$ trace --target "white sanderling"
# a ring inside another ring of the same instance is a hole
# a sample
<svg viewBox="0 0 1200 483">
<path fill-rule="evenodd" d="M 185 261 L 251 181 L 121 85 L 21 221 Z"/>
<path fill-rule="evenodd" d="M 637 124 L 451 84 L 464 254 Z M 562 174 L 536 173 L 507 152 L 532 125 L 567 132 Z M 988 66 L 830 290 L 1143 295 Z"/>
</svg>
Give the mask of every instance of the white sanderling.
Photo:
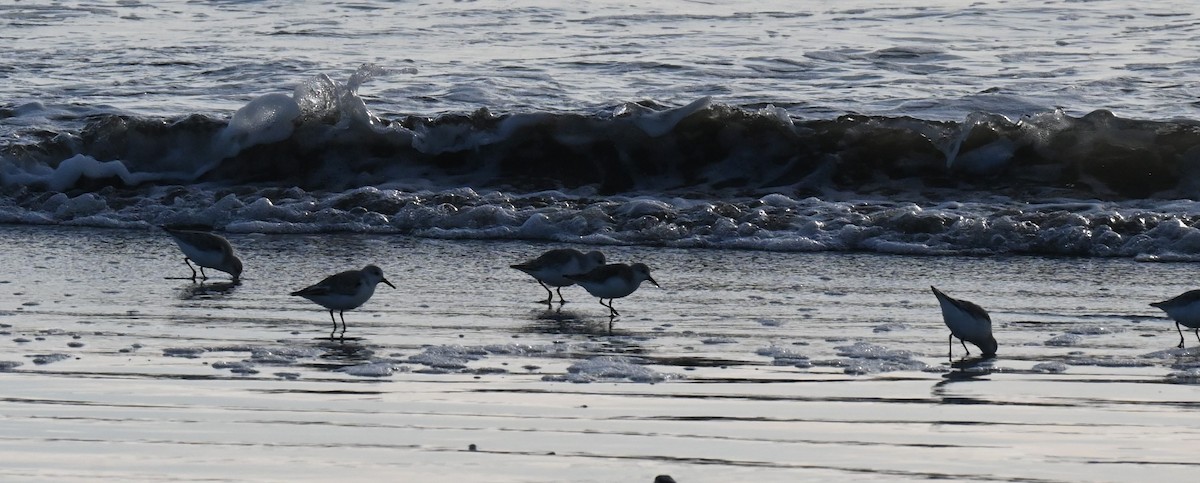
<svg viewBox="0 0 1200 483">
<path fill-rule="evenodd" d="M 208 280 L 203 268 L 212 268 L 230 274 L 234 282 L 238 281 L 243 270 L 242 262 L 235 254 L 232 247 L 226 239 L 210 232 L 163 227 L 173 238 L 185 256 L 184 261 L 192 270 L 192 281 L 196 279 L 196 270 L 190 263 L 195 262 L 200 268 L 200 275 L 202 280 Z"/>
<path fill-rule="evenodd" d="M 1184 339 L 1180 325 L 1186 326 L 1193 330 L 1200 341 L 1200 290 L 1191 290 L 1168 300 L 1148 304 L 1163 310 L 1175 322 L 1181 338 L 1177 348 L 1185 348 Z"/>
<path fill-rule="evenodd" d="M 575 285 L 574 281 L 566 278 L 566 275 L 583 274 L 603 265 L 605 261 L 604 255 L 598 251 L 593 251 L 586 254 L 574 249 L 567 248 L 549 250 L 538 257 L 523 263 L 511 265 L 510 267 L 524 272 L 535 278 L 541 286 L 547 290 L 548 294 L 547 304 L 552 303 L 554 294 L 549 287 L 556 287 L 561 304 L 565 303 L 561 293 L 561 287 Z"/>
<path fill-rule="evenodd" d="M 996 353 L 998 345 L 993 335 L 990 316 L 983 308 L 969 301 L 957 299 L 947 296 L 935 287 L 931 286 L 932 290 L 939 302 L 945 325 L 952 331 L 949 337 L 950 357 L 952 359 L 952 346 L 953 338 L 958 337 L 968 355 L 970 355 L 965 342 L 970 342 L 983 351 L 983 358 L 993 357 Z"/>
<path fill-rule="evenodd" d="M 610 317 L 621 315 L 612 307 L 613 299 L 627 296 L 634 292 L 640 285 L 642 281 L 648 281 L 661 288 L 657 282 L 652 278 L 646 265 L 641 263 L 635 263 L 631 265 L 623 264 L 607 264 L 584 274 L 566 275 L 566 278 L 577 283 L 592 295 L 600 298 L 600 303 L 610 309 Z M 609 298 L 609 304 L 603 303 L 605 298 Z"/>
<path fill-rule="evenodd" d="M 331 340 L 337 331 L 337 320 L 333 318 L 333 311 L 338 310 L 342 321 L 342 336 L 346 330 L 343 311 L 357 308 L 371 298 L 378 283 L 382 282 L 395 289 L 394 285 L 385 279 L 381 269 L 374 265 L 368 265 L 360 270 L 349 270 L 327 277 L 318 283 L 297 291 L 290 293 L 290 295 L 303 297 L 328 309 L 333 323 L 333 331 L 330 335 Z"/>
</svg>

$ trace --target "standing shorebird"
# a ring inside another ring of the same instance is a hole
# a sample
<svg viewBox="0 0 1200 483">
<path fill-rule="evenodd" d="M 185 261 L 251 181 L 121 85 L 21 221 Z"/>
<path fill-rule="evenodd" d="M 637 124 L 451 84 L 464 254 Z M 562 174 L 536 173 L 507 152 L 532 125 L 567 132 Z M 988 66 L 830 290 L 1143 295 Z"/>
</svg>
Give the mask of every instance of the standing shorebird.
<svg viewBox="0 0 1200 483">
<path fill-rule="evenodd" d="M 233 282 L 238 282 L 243 269 L 241 260 L 235 255 L 232 247 L 226 239 L 218 235 L 204 231 L 178 229 L 163 227 L 164 230 L 170 234 L 185 256 L 184 261 L 193 271 L 191 279 L 195 281 L 197 274 L 191 262 L 195 262 L 200 268 L 200 276 L 203 281 L 208 278 L 202 269 L 206 267 L 225 272 L 231 275 Z"/>
<path fill-rule="evenodd" d="M 385 279 L 381 269 L 374 265 L 367 265 L 363 269 L 346 271 L 327 277 L 318 283 L 297 291 L 291 292 L 290 295 L 303 297 L 328 309 L 333 323 L 333 331 L 330 335 L 331 340 L 337 331 L 337 321 L 333 316 L 333 311 L 338 310 L 342 321 L 342 328 L 341 333 L 343 337 L 346 330 L 346 324 L 344 318 L 344 311 L 357 308 L 371 298 L 378 283 L 382 282 L 395 289 L 394 285 Z"/>
<path fill-rule="evenodd" d="M 993 357 L 996 353 L 998 345 L 993 336 L 990 317 L 984 309 L 969 301 L 957 299 L 947 296 L 935 287 L 931 286 L 933 292 L 939 302 L 945 324 L 951 331 L 949 338 L 949 357 L 952 358 L 952 342 L 955 337 L 959 338 L 968 355 L 970 354 L 965 342 L 970 342 L 983 351 L 983 357 L 988 358 Z"/>
<path fill-rule="evenodd" d="M 599 297 L 601 304 L 610 309 L 610 317 L 621 315 L 612 307 L 613 299 L 627 296 L 634 292 L 640 285 L 642 281 L 648 281 L 656 286 L 661 288 L 657 282 L 652 278 L 646 265 L 641 263 L 635 263 L 631 265 L 623 264 L 607 264 L 584 274 L 567 275 L 566 278 L 577 283 L 593 296 Z M 609 304 L 604 303 L 605 298 L 609 298 Z"/>
<path fill-rule="evenodd" d="M 510 267 L 524 272 L 535 278 L 541 286 L 547 290 L 548 294 L 547 304 L 552 303 L 554 294 L 549 287 L 555 287 L 559 297 L 560 303 L 565 303 L 560 288 L 576 284 L 567 275 L 583 274 L 603 265 L 605 261 L 604 255 L 598 251 L 593 251 L 586 254 L 574 249 L 567 248 L 549 250 L 538 257 L 523 263 L 511 265 Z"/>
<path fill-rule="evenodd" d="M 1180 325 L 1186 326 L 1193 330 L 1200 342 L 1200 290 L 1191 290 L 1168 300 L 1160 302 L 1150 303 L 1149 305 L 1163 310 L 1169 317 L 1175 321 L 1180 337 L 1178 348 L 1185 348 L 1184 337 Z"/>
</svg>

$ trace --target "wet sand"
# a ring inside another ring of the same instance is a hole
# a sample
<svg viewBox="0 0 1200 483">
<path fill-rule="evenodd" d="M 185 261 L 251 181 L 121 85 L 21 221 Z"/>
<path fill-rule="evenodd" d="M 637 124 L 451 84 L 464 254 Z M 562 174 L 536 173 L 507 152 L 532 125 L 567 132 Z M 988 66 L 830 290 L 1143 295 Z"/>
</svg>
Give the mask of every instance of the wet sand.
<svg viewBox="0 0 1200 483">
<path fill-rule="evenodd" d="M 663 289 L 647 285 L 615 305 L 624 315 L 615 319 L 579 287 L 563 289 L 568 304 L 544 306 L 545 290 L 508 265 L 560 245 L 514 241 L 454 241 L 371 235 L 228 235 L 247 265 L 242 284 L 230 287 L 223 273 L 203 284 L 172 278 L 191 274 L 168 235 L 158 231 L 0 226 L 0 268 L 0 481 L 341 481 L 648 482 L 665 473 L 682 482 L 885 481 L 1189 481 L 1198 466 L 1191 443 L 1200 439 L 1200 423 L 1189 414 L 1199 399 L 1200 342 L 1186 332 L 1187 349 L 1179 350 L 1175 325 L 1148 304 L 1193 288 L 1195 265 L 1141 263 L 1123 259 L 910 257 L 837 253 L 785 253 L 598 246 L 611 260 L 647 262 Z M 328 312 L 289 293 L 333 272 L 377 263 L 398 289 L 381 286 L 363 309 L 347 312 L 347 339 L 330 341 Z M 1000 354 L 992 361 L 967 360 L 956 342 L 952 363 L 932 286 L 987 307 L 995 321 Z"/>
</svg>

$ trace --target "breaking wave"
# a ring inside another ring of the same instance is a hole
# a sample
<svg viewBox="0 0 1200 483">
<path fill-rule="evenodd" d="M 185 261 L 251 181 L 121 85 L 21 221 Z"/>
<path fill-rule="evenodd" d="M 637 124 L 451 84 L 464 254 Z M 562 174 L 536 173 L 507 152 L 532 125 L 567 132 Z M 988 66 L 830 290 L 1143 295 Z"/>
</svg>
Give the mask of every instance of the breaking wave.
<svg viewBox="0 0 1200 483">
<path fill-rule="evenodd" d="M 39 104 L 0 107 L 1 134 L 12 141 L 0 147 L 0 222 L 139 227 L 169 223 L 203 223 L 233 231 L 276 232 L 372 231 L 452 238 L 521 238 L 584 243 L 623 243 L 800 251 L 857 250 L 912 254 L 1011 253 L 1136 257 L 1146 260 L 1200 259 L 1199 206 L 1188 199 L 1200 192 L 1200 124 L 1187 120 L 1126 120 L 1101 109 L 1078 118 L 1053 110 L 1016 120 L 978 112 L 959 122 L 848 114 L 832 119 L 801 119 L 776 106 L 728 106 L 706 98 L 676 108 L 650 102 L 626 103 L 598 112 L 449 113 L 434 117 L 376 115 L 357 92 L 382 70 L 366 65 L 343 83 L 319 74 L 289 94 L 271 93 L 252 100 L 226 120 L 196 113 L 176 119 L 149 118 L 107 109 L 77 115 Z"/>
</svg>

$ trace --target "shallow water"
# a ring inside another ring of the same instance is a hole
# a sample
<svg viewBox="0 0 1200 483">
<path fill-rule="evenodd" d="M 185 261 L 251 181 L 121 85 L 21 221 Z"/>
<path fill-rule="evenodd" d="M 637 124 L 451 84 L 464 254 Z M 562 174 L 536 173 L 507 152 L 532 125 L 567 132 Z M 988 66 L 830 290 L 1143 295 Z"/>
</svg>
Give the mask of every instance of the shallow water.
<svg viewBox="0 0 1200 483">
<path fill-rule="evenodd" d="M 1197 22 L 1193 3 L 1179 0 L 1151 2 L 1042 0 L 907 2 L 849 1 L 800 3 L 776 0 L 733 4 L 676 0 L 634 5 L 627 2 L 470 1 L 422 2 L 359 1 L 257 2 L 120 1 L 79 4 L 19 2 L 0 7 L 0 25 L 9 48 L 0 52 L 0 99 L 70 105 L 70 109 L 121 110 L 164 116 L 233 111 L 255 96 L 296 85 L 319 72 L 349 72 L 364 63 L 375 63 L 398 74 L 371 86 L 371 103 L 387 114 L 469 112 L 481 107 L 502 111 L 574 111 L 645 99 L 679 106 L 708 95 L 733 105 L 772 103 L 804 116 L 828 117 L 853 112 L 958 120 L 974 110 L 1016 116 L 1062 107 L 1078 115 L 1102 108 L 1137 118 L 1195 117 Z"/>
<path fill-rule="evenodd" d="M 650 481 L 659 473 L 684 481 L 968 480 L 973 481 L 1183 481 L 1197 465 L 1187 443 L 1200 437 L 1200 425 L 1185 412 L 1200 399 L 1195 368 L 1200 362 L 1193 334 L 1182 351 L 1172 323 L 1146 304 L 1188 290 L 1192 264 L 1140 263 L 1125 259 L 905 257 L 872 254 L 792 253 L 600 246 L 610 260 L 646 262 L 663 289 L 647 285 L 615 305 L 625 315 L 610 322 L 605 309 L 575 286 L 564 290 L 568 304 L 547 310 L 537 283 L 507 265 L 536 255 L 550 246 L 516 241 L 445 241 L 396 236 L 231 234 L 247 268 L 242 285 L 222 287 L 223 273 L 203 285 L 172 278 L 189 274 L 170 238 L 158 231 L 2 226 L 0 242 L 9 247 L 0 277 L 1 360 L 5 394 L 0 400 L 0 478 L 9 481 L 176 481 L 377 479 L 523 481 Z M 288 293 L 332 272 L 376 262 L 398 289 L 382 286 L 362 309 L 346 313 L 347 340 L 328 340 L 328 312 Z M 988 308 L 996 324 L 1000 356 L 992 362 L 966 358 L 956 343 L 952 364 L 931 284 Z"/>
</svg>

